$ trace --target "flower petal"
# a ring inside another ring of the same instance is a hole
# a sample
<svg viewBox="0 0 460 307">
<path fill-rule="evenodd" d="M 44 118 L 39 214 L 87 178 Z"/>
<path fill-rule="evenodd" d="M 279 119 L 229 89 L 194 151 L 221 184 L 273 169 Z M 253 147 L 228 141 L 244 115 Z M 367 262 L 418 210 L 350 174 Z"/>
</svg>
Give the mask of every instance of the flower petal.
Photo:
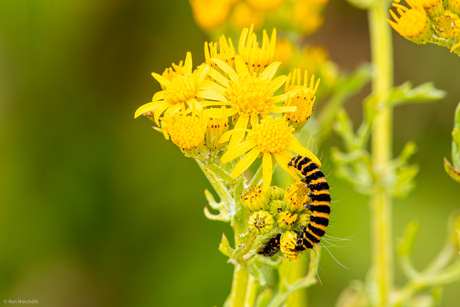
<svg viewBox="0 0 460 307">
<path fill-rule="evenodd" d="M 235 125 L 234 129 L 246 129 L 248 125 L 249 120 L 249 116 L 245 115 L 240 115 Z M 233 135 L 231 140 L 230 141 L 228 150 L 229 149 L 230 150 L 243 140 L 244 136 L 245 136 L 245 132 L 242 131 Z"/>
<path fill-rule="evenodd" d="M 187 52 L 186 59 L 184 65 L 184 75 L 186 75 L 191 74 L 192 70 L 192 56 L 190 52 Z"/>
<path fill-rule="evenodd" d="M 227 101 L 227 99 L 222 95 L 216 92 L 212 91 L 198 91 L 196 95 L 196 96 L 200 98 L 213 100 L 222 101 Z"/>
<path fill-rule="evenodd" d="M 161 101 L 159 100 L 164 100 L 164 91 L 160 91 L 156 93 L 155 93 L 152 99 L 152 102 Z"/>
<path fill-rule="evenodd" d="M 236 55 L 235 58 L 235 63 L 236 71 L 238 75 L 242 75 L 246 73 L 249 73 L 248 67 L 247 66 L 243 59 L 238 55 Z"/>
<path fill-rule="evenodd" d="M 272 82 L 274 85 L 275 86 L 274 91 L 276 91 L 286 82 L 287 78 L 287 76 L 283 75 L 276 77 Z"/>
<path fill-rule="evenodd" d="M 282 169 L 285 171 L 292 177 L 297 181 L 300 179 L 298 175 L 292 169 L 288 167 L 288 164 L 291 159 L 289 159 L 282 155 L 277 153 L 274 153 L 274 156 L 276 160 Z M 284 153 L 287 153 L 287 151 L 284 151 Z"/>
<path fill-rule="evenodd" d="M 145 113 L 150 112 L 155 110 L 162 105 L 167 104 L 169 104 L 165 101 L 160 101 L 162 102 L 152 102 L 145 104 L 138 108 L 135 112 L 134 118 L 136 118 Z"/>
<path fill-rule="evenodd" d="M 219 144 L 221 144 L 229 141 L 230 137 L 234 134 L 240 131 L 250 131 L 247 129 L 233 129 L 226 132 L 222 135 L 218 141 Z M 205 114 L 207 117 L 208 115 L 206 112 L 208 110 L 205 110 Z M 216 118 L 220 118 L 222 117 L 217 117 L 216 115 Z M 211 117 L 213 116 L 208 116 Z M 220 116 L 222 116 L 221 114 Z"/>
<path fill-rule="evenodd" d="M 235 166 L 235 167 L 232 172 L 231 176 L 232 180 L 236 178 L 249 168 L 252 164 L 257 158 L 260 152 L 259 148 L 254 148 L 246 154 Z"/>
<path fill-rule="evenodd" d="M 210 73 L 209 71 L 209 76 L 213 78 L 215 80 L 222 85 L 227 88 L 229 87 L 228 79 L 226 78 L 220 73 L 216 70 L 211 68 Z"/>
<path fill-rule="evenodd" d="M 205 66 L 201 66 L 197 74 L 197 83 L 199 84 L 204 81 L 209 72 L 210 68 L 208 65 L 203 65 Z"/>
<path fill-rule="evenodd" d="M 260 79 L 270 80 L 272 79 L 281 63 L 282 62 L 277 61 L 272 63 L 266 68 L 264 70 L 260 77 Z"/>
<path fill-rule="evenodd" d="M 154 113 L 154 118 L 155 122 L 159 127 L 159 118 L 164 111 L 169 108 L 170 105 L 167 103 L 160 106 L 160 107 L 156 109 Z"/>
<path fill-rule="evenodd" d="M 237 158 L 256 146 L 256 143 L 253 141 L 246 141 L 236 146 L 231 150 L 227 151 L 220 159 L 222 163 L 226 163 Z"/>
<path fill-rule="evenodd" d="M 288 148 L 289 149 L 302 156 L 308 157 L 310 159 L 319 166 L 321 166 L 321 162 L 320 161 L 311 151 L 307 149 L 302 146 L 301 145 L 298 140 L 294 137 L 295 138 L 292 138 L 291 142 Z"/>
<path fill-rule="evenodd" d="M 269 189 L 271 182 L 272 178 L 273 168 L 271 154 L 269 153 L 264 153 L 262 164 L 263 170 L 263 191 L 267 191 Z"/>
<path fill-rule="evenodd" d="M 219 59 L 213 58 L 212 61 L 214 61 L 220 69 L 221 69 L 232 79 L 236 79 L 238 76 L 236 72 L 227 64 Z"/>
<path fill-rule="evenodd" d="M 270 109 L 269 111 L 272 113 L 278 113 L 293 112 L 295 111 L 297 107 L 295 106 L 279 106 L 273 105 Z"/>
<path fill-rule="evenodd" d="M 151 75 L 162 85 L 166 87 L 170 84 L 171 81 L 170 81 L 164 77 L 156 73 L 152 72 L 152 74 Z"/>
</svg>

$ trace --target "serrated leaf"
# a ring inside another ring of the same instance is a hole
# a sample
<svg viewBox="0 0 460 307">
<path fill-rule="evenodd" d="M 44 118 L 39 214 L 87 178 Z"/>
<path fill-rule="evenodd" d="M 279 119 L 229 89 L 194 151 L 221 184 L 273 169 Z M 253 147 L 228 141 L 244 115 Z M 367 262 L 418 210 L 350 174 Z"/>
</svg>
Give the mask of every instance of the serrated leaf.
<svg viewBox="0 0 460 307">
<path fill-rule="evenodd" d="M 406 82 L 398 87 L 393 88 L 386 100 L 386 105 L 394 107 L 395 106 L 407 103 L 420 102 L 432 102 L 440 99 L 445 96 L 445 92 L 441 90 L 436 89 L 431 82 L 425 83 L 417 87 L 413 88 L 410 82 Z"/>
<path fill-rule="evenodd" d="M 219 214 L 215 215 L 211 213 L 207 207 L 206 205 L 204 208 L 204 213 L 207 218 L 211 220 L 226 222 L 230 222 L 231 221 L 231 217 L 229 213 L 225 209 L 221 210 Z"/>
</svg>

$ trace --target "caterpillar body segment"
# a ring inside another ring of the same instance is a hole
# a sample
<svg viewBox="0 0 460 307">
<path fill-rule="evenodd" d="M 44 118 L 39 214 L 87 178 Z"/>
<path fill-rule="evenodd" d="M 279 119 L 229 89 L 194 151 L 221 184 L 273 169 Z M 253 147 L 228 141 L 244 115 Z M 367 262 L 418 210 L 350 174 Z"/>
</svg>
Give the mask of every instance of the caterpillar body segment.
<svg viewBox="0 0 460 307">
<path fill-rule="evenodd" d="M 307 226 L 301 226 L 302 232 L 298 231 L 299 238 L 297 240 L 297 245 L 296 249 L 301 251 L 313 248 L 316 244 L 320 242 L 321 238 L 325 235 L 326 229 L 329 223 L 329 215 L 331 211 L 330 206 L 331 198 L 329 192 L 329 186 L 324 175 L 319 169 L 318 165 L 311 160 L 309 157 L 297 156 L 292 159 L 288 164 L 288 166 L 296 168 L 304 176 L 301 180 L 309 190 L 308 196 L 311 198 L 311 203 L 305 207 L 311 211 L 310 221 Z"/>
<path fill-rule="evenodd" d="M 280 246 L 281 234 L 278 234 L 273 237 L 264 245 L 263 249 L 258 252 L 258 254 L 261 254 L 268 257 L 271 257 L 277 254 L 280 250 Z"/>
</svg>

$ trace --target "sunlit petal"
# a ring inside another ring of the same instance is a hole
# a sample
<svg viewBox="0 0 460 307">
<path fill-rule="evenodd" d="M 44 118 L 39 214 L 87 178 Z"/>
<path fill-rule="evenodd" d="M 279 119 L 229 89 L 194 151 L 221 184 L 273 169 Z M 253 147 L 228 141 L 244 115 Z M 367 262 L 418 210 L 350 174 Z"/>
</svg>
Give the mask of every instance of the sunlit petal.
<svg viewBox="0 0 460 307">
<path fill-rule="evenodd" d="M 227 151 L 220 159 L 222 163 L 226 163 L 232 160 L 237 158 L 256 146 L 256 143 L 253 141 L 246 141 L 236 146 L 231 150 Z"/>
<path fill-rule="evenodd" d="M 260 152 L 261 151 L 256 148 L 254 148 L 246 154 L 235 166 L 233 170 L 231 175 L 232 179 L 235 179 L 251 166 L 252 164 L 257 158 Z"/>
</svg>

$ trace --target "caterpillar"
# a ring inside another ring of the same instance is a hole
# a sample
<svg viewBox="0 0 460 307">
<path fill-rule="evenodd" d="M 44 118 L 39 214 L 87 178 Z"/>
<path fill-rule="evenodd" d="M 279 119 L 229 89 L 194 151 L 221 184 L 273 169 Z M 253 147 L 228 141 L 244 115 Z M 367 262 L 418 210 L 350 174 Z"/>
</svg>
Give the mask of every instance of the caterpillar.
<svg viewBox="0 0 460 307">
<path fill-rule="evenodd" d="M 276 254 L 280 251 L 280 242 L 281 234 L 278 234 L 273 237 L 264 245 L 263 249 L 258 252 L 258 254 L 261 254 L 268 257 L 274 256 Z"/>
<path fill-rule="evenodd" d="M 329 186 L 324 175 L 319 169 L 318 165 L 307 157 L 297 156 L 292 159 L 287 166 L 294 167 L 304 176 L 301 180 L 309 190 L 308 196 L 311 198 L 312 203 L 305 207 L 311 211 L 310 221 L 307 226 L 300 226 L 303 231 L 297 231 L 298 236 L 296 250 L 302 251 L 313 248 L 316 244 L 320 242 L 321 237 L 324 236 L 327 227 L 329 223 L 330 206 L 331 198 L 329 192 Z"/>
</svg>

